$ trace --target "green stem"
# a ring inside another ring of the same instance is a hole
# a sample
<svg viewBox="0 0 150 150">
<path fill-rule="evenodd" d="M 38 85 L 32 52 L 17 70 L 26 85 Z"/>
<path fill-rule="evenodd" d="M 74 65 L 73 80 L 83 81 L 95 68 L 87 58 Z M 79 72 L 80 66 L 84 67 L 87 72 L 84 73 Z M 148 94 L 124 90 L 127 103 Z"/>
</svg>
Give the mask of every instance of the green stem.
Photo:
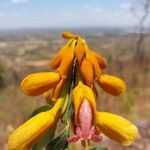
<svg viewBox="0 0 150 150">
<path fill-rule="evenodd" d="M 68 100 L 69 98 L 68 103 L 68 108 L 70 109 L 66 109 L 70 112 L 68 112 L 69 114 L 69 120 L 71 117 L 73 112 L 72 109 L 73 111 L 72 106 L 72 92 L 75 86 L 76 78 L 76 63 L 77 61 L 75 57 L 73 60 L 73 63 L 70 77 L 70 85 L 68 93 L 69 97 Z"/>
<path fill-rule="evenodd" d="M 68 131 L 69 129 L 70 131 L 71 121 L 71 120 L 73 112 L 72 96 L 72 92 L 75 86 L 76 78 L 76 63 L 77 61 L 75 57 L 73 60 L 72 68 L 70 76 L 70 82 L 67 94 L 68 94 L 68 102 L 67 106 L 66 111 L 63 116 L 62 121 L 66 127 L 67 124 L 69 126 Z M 69 131 L 68 132 L 68 138 L 69 136 Z"/>
<path fill-rule="evenodd" d="M 69 119 L 69 122 L 72 115 L 73 111 L 72 113 L 72 91 L 75 86 L 76 78 L 76 63 L 77 61 L 75 57 L 73 60 L 73 61 L 71 73 L 70 76 L 70 80 L 69 78 L 70 82 L 68 83 L 70 83 L 68 87 L 68 93 L 67 91 L 68 97 L 68 102 L 67 106 L 66 111 L 63 116 L 63 118 L 66 118 L 61 121 L 65 122 L 68 122 Z"/>
<path fill-rule="evenodd" d="M 88 145 L 87 147 L 86 145 L 85 150 L 90 150 Z"/>
</svg>

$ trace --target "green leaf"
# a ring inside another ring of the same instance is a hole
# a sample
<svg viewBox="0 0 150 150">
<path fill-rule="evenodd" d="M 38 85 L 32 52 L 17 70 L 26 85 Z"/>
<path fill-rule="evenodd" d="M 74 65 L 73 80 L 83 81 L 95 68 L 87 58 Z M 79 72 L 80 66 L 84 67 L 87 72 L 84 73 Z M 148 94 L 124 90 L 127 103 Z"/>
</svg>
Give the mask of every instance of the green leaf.
<svg viewBox="0 0 150 150">
<path fill-rule="evenodd" d="M 108 150 L 108 148 L 104 147 L 97 147 L 90 149 L 91 150 Z"/>
<path fill-rule="evenodd" d="M 35 144 L 32 148 L 32 150 L 40 150 L 46 146 L 46 144 L 47 146 L 49 142 L 54 138 L 56 127 L 56 125 L 50 129 L 40 140 L 40 141 Z"/>
<path fill-rule="evenodd" d="M 67 148 L 68 146 L 68 142 L 66 140 L 67 136 L 68 138 L 69 132 L 69 125 L 66 125 L 66 126 L 60 134 L 60 135 L 55 138 L 56 139 L 51 140 L 49 144 L 47 145 L 46 150 L 63 150 Z"/>
<path fill-rule="evenodd" d="M 33 111 L 31 115 L 28 117 L 31 118 L 40 113 L 43 112 L 50 110 L 52 107 L 53 106 L 46 104 L 48 105 L 44 105 L 40 107 Z"/>
<path fill-rule="evenodd" d="M 73 112 L 72 111 L 72 99 L 71 101 L 72 95 L 70 94 L 68 95 L 67 96 L 67 106 L 65 112 L 61 118 L 62 124 L 63 122 L 66 126 L 66 121 L 67 123 L 69 119 L 70 120 L 71 117 Z"/>
</svg>

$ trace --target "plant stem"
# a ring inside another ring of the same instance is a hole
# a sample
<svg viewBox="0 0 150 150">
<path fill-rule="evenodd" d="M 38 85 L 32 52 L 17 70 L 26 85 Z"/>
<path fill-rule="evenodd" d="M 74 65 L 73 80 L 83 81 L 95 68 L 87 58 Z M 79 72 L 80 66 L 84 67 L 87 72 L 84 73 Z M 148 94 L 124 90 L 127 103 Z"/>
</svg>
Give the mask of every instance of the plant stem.
<svg viewBox="0 0 150 150">
<path fill-rule="evenodd" d="M 90 150 L 88 145 L 86 145 L 85 150 Z"/>
</svg>

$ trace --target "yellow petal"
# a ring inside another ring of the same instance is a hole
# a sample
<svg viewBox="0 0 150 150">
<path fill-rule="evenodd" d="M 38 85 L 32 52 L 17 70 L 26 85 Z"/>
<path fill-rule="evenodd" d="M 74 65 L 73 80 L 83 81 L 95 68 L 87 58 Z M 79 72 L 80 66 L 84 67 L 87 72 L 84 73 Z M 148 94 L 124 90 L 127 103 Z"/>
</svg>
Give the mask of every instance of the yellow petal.
<svg viewBox="0 0 150 150">
<path fill-rule="evenodd" d="M 85 85 L 81 82 L 79 82 L 78 86 L 75 87 L 73 91 L 73 99 L 75 114 L 75 122 L 77 126 L 79 122 L 78 117 L 79 110 L 82 103 L 84 99 L 88 100 L 89 103 L 93 111 L 94 116 L 96 116 L 96 103 L 93 91 L 87 86 Z M 93 118 L 94 120 L 95 122 L 95 118 Z"/>
<path fill-rule="evenodd" d="M 66 51 L 62 51 L 64 52 L 60 52 L 56 54 L 57 55 L 53 57 L 50 63 L 50 67 L 53 69 L 57 69 L 59 67 L 63 56 Z"/>
<path fill-rule="evenodd" d="M 69 32 L 62 32 L 62 34 L 61 34 L 63 38 L 67 39 L 71 39 L 77 37 L 78 35 L 73 34 Z"/>
<path fill-rule="evenodd" d="M 22 81 L 20 87 L 23 92 L 28 95 L 33 96 L 39 95 L 52 88 L 59 82 L 60 78 L 60 77 L 59 73 L 49 72 L 45 72 L 41 73 L 37 73 L 31 74 L 25 77 Z"/>
<path fill-rule="evenodd" d="M 101 69 L 102 69 L 106 68 L 107 64 L 106 65 L 106 60 L 99 54 L 95 53 L 97 52 L 91 51 L 93 55 L 94 55 L 97 60 L 99 64 Z"/>
<path fill-rule="evenodd" d="M 126 88 L 125 82 L 119 78 L 114 76 L 108 75 L 101 75 L 100 79 L 98 81 L 99 86 L 104 90 L 114 96 L 118 96 L 123 93 L 125 92 Z"/>
<path fill-rule="evenodd" d="M 61 113 L 59 114 L 60 107 L 61 107 L 63 103 L 63 99 L 59 99 L 61 100 L 58 100 L 54 107 L 50 110 L 45 112 L 40 113 L 27 121 L 19 127 L 10 135 L 8 143 L 8 149 L 11 150 L 29 150 L 32 146 L 34 144 L 52 127 L 58 120 L 58 118 Z"/>
<path fill-rule="evenodd" d="M 74 52 L 77 59 L 80 64 L 83 59 L 85 55 L 85 50 L 83 44 L 80 40 L 80 37 L 78 41 L 77 42 L 77 46 L 76 44 Z"/>
<path fill-rule="evenodd" d="M 44 93 L 44 97 L 45 97 L 48 103 L 52 104 L 56 102 L 61 93 L 61 91 L 65 82 L 65 79 L 61 79 L 63 80 L 59 80 L 61 81 L 56 85 L 57 86 L 52 89 Z"/>
<path fill-rule="evenodd" d="M 73 57 L 73 51 L 71 47 L 70 47 L 64 55 L 61 62 L 60 67 L 60 74 L 62 78 L 67 78 L 69 74 L 70 69 L 71 71 L 71 67 L 73 60 L 74 55 Z"/>
<path fill-rule="evenodd" d="M 52 105 L 55 104 L 56 100 L 57 99 L 51 99 L 52 95 L 52 93 L 53 93 L 55 88 L 53 88 L 49 90 L 44 93 L 43 94 L 44 97 L 47 102 L 47 103 Z"/>
<path fill-rule="evenodd" d="M 70 49 L 70 45 L 73 41 L 74 40 L 69 40 L 68 43 L 63 46 L 59 51 L 52 59 L 50 63 L 50 67 L 53 69 L 58 69 L 59 65 L 60 66 L 62 59 L 66 52 Z"/>
<path fill-rule="evenodd" d="M 100 130 L 101 131 L 107 136 L 113 140 L 114 140 L 120 143 L 125 146 L 128 146 L 133 143 L 138 136 L 138 130 L 136 126 L 131 123 L 131 122 L 124 118 L 118 115 L 113 114 L 105 112 L 98 112 L 97 115 L 97 126 Z"/>
<path fill-rule="evenodd" d="M 101 70 L 97 60 L 96 59 L 90 51 L 89 50 L 86 54 L 86 57 L 87 59 L 91 64 L 93 68 L 93 71 L 95 80 L 98 80 L 99 79 L 101 74 Z"/>
<path fill-rule="evenodd" d="M 93 69 L 91 64 L 88 60 L 84 59 L 81 64 L 80 68 L 81 74 L 87 86 L 88 84 L 89 88 L 93 82 Z"/>
<path fill-rule="evenodd" d="M 98 98 L 98 93 L 96 88 L 94 84 L 92 84 L 91 88 L 92 88 L 96 101 Z"/>
<path fill-rule="evenodd" d="M 53 95 L 52 99 L 53 98 L 55 100 L 57 100 L 60 94 L 62 89 L 65 82 L 65 79 L 62 79 L 58 84 L 55 89 Z"/>
</svg>

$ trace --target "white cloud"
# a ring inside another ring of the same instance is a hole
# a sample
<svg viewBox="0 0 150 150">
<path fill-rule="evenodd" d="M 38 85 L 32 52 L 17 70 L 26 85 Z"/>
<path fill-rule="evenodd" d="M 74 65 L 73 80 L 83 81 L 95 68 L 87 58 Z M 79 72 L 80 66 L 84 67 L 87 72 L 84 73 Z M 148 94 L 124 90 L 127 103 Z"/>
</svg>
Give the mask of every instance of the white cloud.
<svg viewBox="0 0 150 150">
<path fill-rule="evenodd" d="M 120 6 L 121 9 L 128 10 L 131 8 L 132 4 L 130 3 L 122 3 Z"/>
<path fill-rule="evenodd" d="M 130 10 L 131 3 L 123 3 L 118 7 L 120 8 L 114 9 L 105 9 L 99 6 L 93 5 L 87 5 L 83 6 L 84 11 L 85 15 L 84 21 L 91 25 L 109 26 L 122 26 L 135 25 L 137 23 L 136 20 L 132 14 Z"/>
<path fill-rule="evenodd" d="M 27 2 L 29 0 L 10 0 L 11 4 L 12 3 L 18 4 Z"/>
</svg>

